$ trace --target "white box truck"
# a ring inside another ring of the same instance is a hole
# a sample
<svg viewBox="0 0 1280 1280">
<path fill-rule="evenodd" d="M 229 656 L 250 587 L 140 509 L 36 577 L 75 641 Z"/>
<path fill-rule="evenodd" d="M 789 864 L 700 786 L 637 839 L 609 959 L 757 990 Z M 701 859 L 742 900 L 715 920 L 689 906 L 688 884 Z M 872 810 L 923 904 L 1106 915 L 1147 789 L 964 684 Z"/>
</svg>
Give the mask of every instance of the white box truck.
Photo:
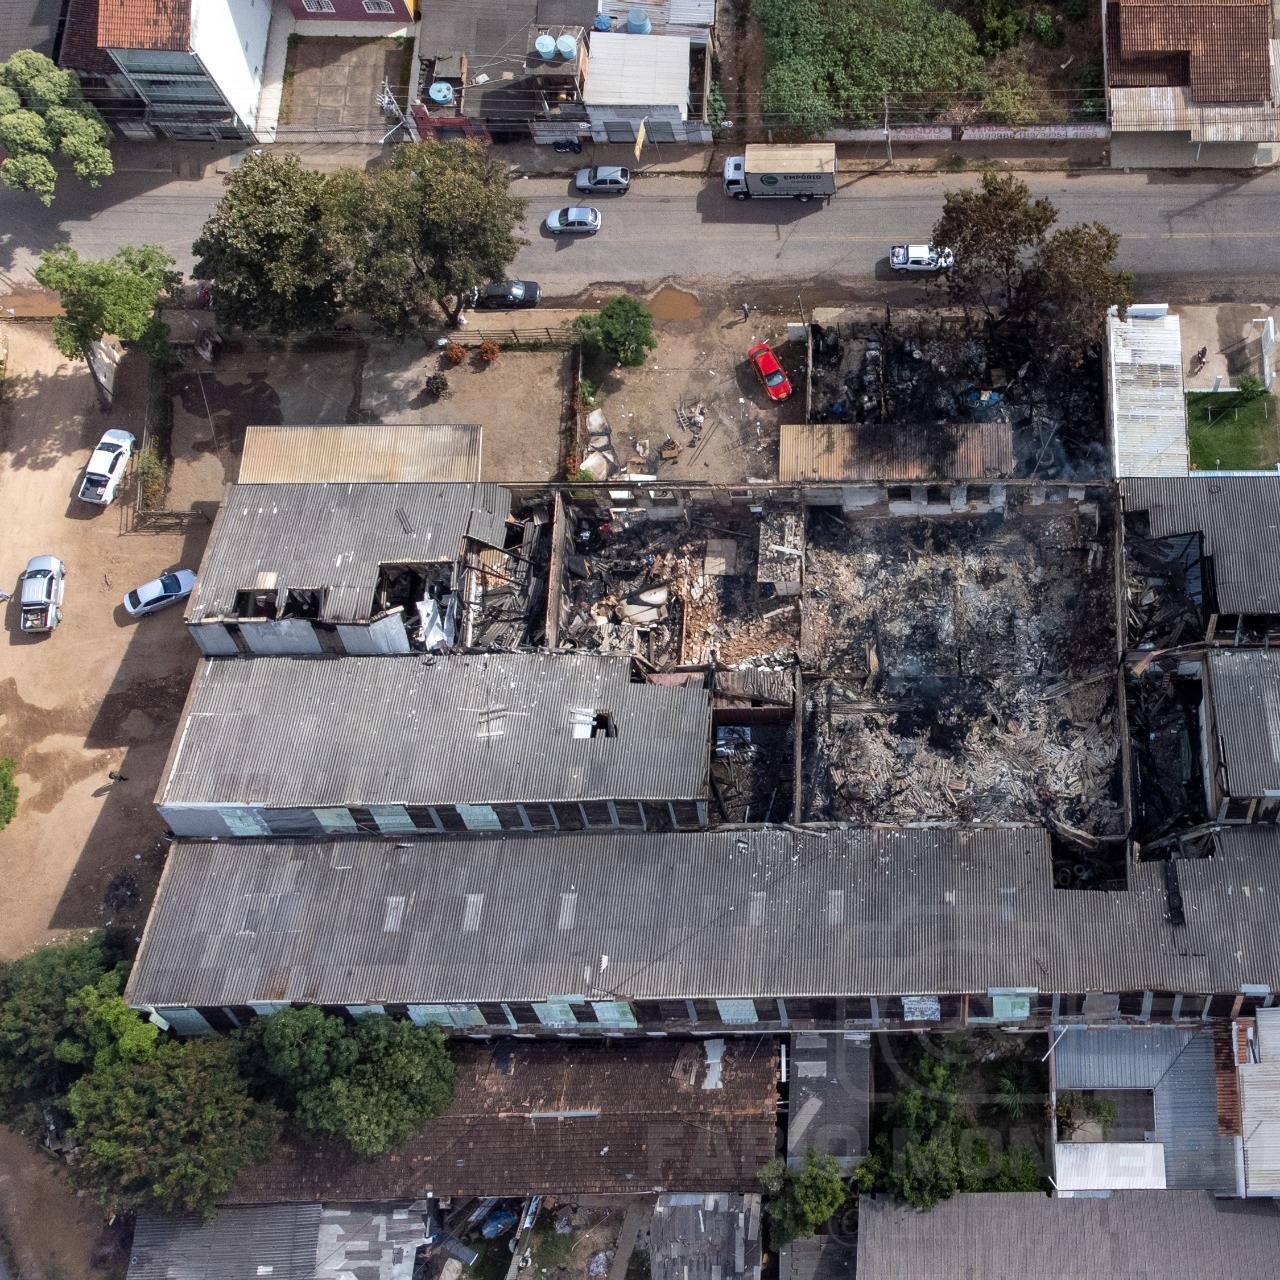
<svg viewBox="0 0 1280 1280">
<path fill-rule="evenodd" d="M 791 146 L 747 145 L 744 155 L 726 158 L 723 176 L 725 194 L 740 200 L 755 198 L 791 198 L 806 202 L 816 197 L 828 198 L 834 195 L 836 187 L 836 146 L 830 142 Z"/>
</svg>

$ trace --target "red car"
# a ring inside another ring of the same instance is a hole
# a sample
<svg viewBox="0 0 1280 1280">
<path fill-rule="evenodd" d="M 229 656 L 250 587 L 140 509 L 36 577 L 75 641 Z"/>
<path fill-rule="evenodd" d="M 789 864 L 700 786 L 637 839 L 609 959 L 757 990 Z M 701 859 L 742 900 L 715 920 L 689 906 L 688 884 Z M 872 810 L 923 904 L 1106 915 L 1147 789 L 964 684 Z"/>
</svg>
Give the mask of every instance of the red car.
<svg viewBox="0 0 1280 1280">
<path fill-rule="evenodd" d="M 748 356 L 760 378 L 770 399 L 780 401 L 787 399 L 792 393 L 792 387 L 784 371 L 768 343 L 762 343 L 749 350 Z"/>
</svg>

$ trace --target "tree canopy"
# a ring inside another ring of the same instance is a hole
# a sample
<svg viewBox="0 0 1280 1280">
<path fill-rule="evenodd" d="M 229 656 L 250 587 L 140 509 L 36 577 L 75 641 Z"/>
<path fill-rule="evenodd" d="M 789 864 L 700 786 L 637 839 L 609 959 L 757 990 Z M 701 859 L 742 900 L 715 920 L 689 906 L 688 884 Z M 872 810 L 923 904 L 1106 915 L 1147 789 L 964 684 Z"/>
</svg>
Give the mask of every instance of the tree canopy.
<svg viewBox="0 0 1280 1280">
<path fill-rule="evenodd" d="M 60 69 L 48 57 L 31 50 L 20 50 L 0 65 L 0 147 L 10 154 L 0 167 L 0 178 L 10 188 L 36 193 L 47 207 L 53 201 L 58 175 L 51 158 L 56 155 L 70 162 L 77 177 L 93 186 L 114 172 L 110 149 L 110 132 L 98 112 L 84 100 L 75 73 Z"/>
<path fill-rule="evenodd" d="M 295 156 L 253 155 L 224 179 L 227 190 L 192 247 L 197 259 L 193 276 L 214 282 L 214 306 L 221 325 L 249 330 L 263 329 L 279 335 L 312 332 L 331 327 L 338 313 L 338 271 L 323 228 L 326 176 L 303 168 Z"/>
<path fill-rule="evenodd" d="M 101 995 L 115 994 L 122 988 L 128 967 L 123 961 L 122 939 L 117 935 L 97 932 L 88 939 L 41 948 L 21 958 L 0 963 L 0 1113 L 16 1119 L 22 1110 L 58 1098 L 84 1072 L 86 1034 L 80 1008 L 69 1004 L 81 991 L 89 990 Z"/>
<path fill-rule="evenodd" d="M 770 63 L 760 103 L 766 123 L 776 127 L 795 127 L 810 135 L 824 132 L 837 117 L 876 122 L 882 117 L 884 95 L 896 101 L 913 95 L 931 95 L 935 100 L 974 86 L 981 68 L 974 31 L 962 17 L 927 0 L 754 0 L 753 11 L 761 26 Z"/>
<path fill-rule="evenodd" d="M 53 336 L 60 351 L 70 358 L 82 357 L 88 344 L 108 333 L 135 344 L 154 358 L 165 358 L 169 348 L 167 333 L 156 309 L 163 296 L 179 286 L 180 274 L 173 270 L 174 262 L 159 246 L 123 247 L 111 259 L 85 262 L 69 244 L 61 244 L 43 253 L 35 274 L 38 282 L 59 294 L 64 313 L 53 321 Z"/>
<path fill-rule="evenodd" d="M 1108 307 L 1117 305 L 1122 315 L 1132 297 L 1132 275 L 1114 268 L 1120 242 L 1118 235 L 1097 222 L 1051 230 L 1058 212 L 1050 201 L 1033 197 L 1026 183 L 1012 175 L 986 171 L 978 187 L 945 193 L 943 214 L 933 230 L 933 242 L 953 248 L 956 262 L 944 280 L 948 295 L 963 306 L 980 308 L 990 326 L 1014 324 L 1024 335 L 1078 353 L 1102 342 Z"/>
<path fill-rule="evenodd" d="M 452 1100 L 455 1069 L 439 1030 L 381 1016 L 363 1017 L 352 1024 L 312 1006 L 298 1010 L 287 1009 L 253 1023 L 246 1035 L 248 1071 L 260 1090 L 293 1112 L 304 1129 L 344 1139 L 359 1156 L 376 1156 L 399 1146 L 425 1119 L 444 1110 Z"/>
<path fill-rule="evenodd" d="M 74 1184 L 115 1208 L 171 1215 L 193 1213 L 209 1216 L 246 1166 L 269 1155 L 278 1136 L 279 1117 L 274 1108 L 251 1099 L 238 1067 L 239 1045 L 227 1038 L 210 1038 L 185 1041 L 162 1040 L 150 1047 L 135 1043 L 116 1052 L 100 1049 L 93 1069 L 71 1088 L 69 1104 L 81 1150 L 71 1175 Z"/>
<path fill-rule="evenodd" d="M 414 144 L 397 148 L 390 165 L 370 172 L 346 168 L 328 176 L 303 170 L 295 158 L 251 157 L 227 178 L 228 190 L 195 243 L 195 276 L 213 281 L 215 306 L 221 323 L 245 329 L 267 329 L 274 333 L 315 332 L 331 326 L 342 308 L 362 312 L 381 333 L 403 337 L 430 322 L 440 307 L 455 319 L 471 287 L 502 277 L 523 242 L 517 234 L 527 202 L 509 195 L 506 168 L 479 142 Z"/>
<path fill-rule="evenodd" d="M 790 1169 L 784 1159 L 776 1158 L 760 1169 L 758 1176 L 769 1192 L 768 1211 L 771 1245 L 775 1250 L 795 1239 L 813 1235 L 826 1223 L 845 1201 L 846 1189 L 837 1158 L 808 1149 L 803 1167 L 799 1171 Z"/>
<path fill-rule="evenodd" d="M 643 365 L 648 351 L 654 349 L 657 343 L 653 335 L 651 313 L 631 295 L 622 294 L 612 299 L 597 313 L 578 316 L 574 322 L 574 330 L 586 343 L 599 348 L 618 363 L 628 368 Z"/>
</svg>

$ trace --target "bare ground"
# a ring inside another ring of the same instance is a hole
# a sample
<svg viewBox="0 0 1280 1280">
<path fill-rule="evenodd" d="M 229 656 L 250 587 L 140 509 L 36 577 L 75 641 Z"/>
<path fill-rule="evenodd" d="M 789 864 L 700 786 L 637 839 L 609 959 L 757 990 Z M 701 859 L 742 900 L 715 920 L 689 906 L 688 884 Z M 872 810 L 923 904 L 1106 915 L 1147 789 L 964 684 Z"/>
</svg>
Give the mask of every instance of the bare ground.
<svg viewBox="0 0 1280 1280">
<path fill-rule="evenodd" d="M 162 827 L 151 802 L 197 657 L 177 609 L 139 622 L 129 622 L 120 602 L 125 591 L 171 567 L 197 567 L 208 531 L 204 526 L 178 533 L 130 532 L 131 484 L 114 506 L 99 512 L 74 498 L 88 452 L 106 427 L 119 426 L 141 434 L 147 379 L 145 366 L 125 360 L 115 410 L 101 414 L 85 367 L 60 357 L 44 324 L 8 325 L 9 361 L 0 409 L 0 435 L 5 465 L 0 475 L 0 502 L 10 534 L 0 546 L 0 582 L 10 592 L 30 556 L 57 553 L 67 565 L 65 620 L 54 634 L 37 638 L 19 634 L 17 605 L 7 605 L 8 658 L 0 682 L 0 754 L 15 757 L 21 798 L 18 816 L 0 835 L 0 912 L 5 920 L 0 955 L 16 956 L 68 932 L 113 922 L 140 928 L 163 860 Z M 103 902 L 107 884 L 122 873 L 137 880 L 139 902 L 120 913 Z M 126 780 L 111 784 L 106 774 L 118 770 Z"/>
</svg>

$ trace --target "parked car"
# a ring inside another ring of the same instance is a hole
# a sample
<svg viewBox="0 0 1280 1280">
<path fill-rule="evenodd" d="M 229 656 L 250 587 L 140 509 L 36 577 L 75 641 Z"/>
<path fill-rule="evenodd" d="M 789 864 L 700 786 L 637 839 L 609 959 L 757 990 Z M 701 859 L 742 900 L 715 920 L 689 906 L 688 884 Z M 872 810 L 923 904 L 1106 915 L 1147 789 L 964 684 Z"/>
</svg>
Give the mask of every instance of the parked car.
<svg viewBox="0 0 1280 1280">
<path fill-rule="evenodd" d="M 479 309 L 505 309 L 528 308 L 536 306 L 542 297 L 541 285 L 532 281 L 508 280 L 495 282 L 473 288 L 467 296 L 467 305 Z"/>
<path fill-rule="evenodd" d="M 591 207 L 566 207 L 551 212 L 547 217 L 545 225 L 548 232 L 552 234 L 595 234 L 601 227 L 601 215 L 598 209 Z"/>
<path fill-rule="evenodd" d="M 770 345 L 766 342 L 751 348 L 748 353 L 748 358 L 752 363 L 770 399 L 776 401 L 786 400 L 792 393 L 792 388 L 788 378 L 772 350 Z"/>
<path fill-rule="evenodd" d="M 154 613 L 188 597 L 193 589 L 196 578 L 195 572 L 184 568 L 165 574 L 128 592 L 123 601 L 124 608 L 131 617 L 140 617 Z"/>
<path fill-rule="evenodd" d="M 949 248 L 941 248 L 928 244 L 892 245 L 889 256 L 890 267 L 895 271 L 936 273 L 947 270 L 953 265 L 953 251 Z"/>
<path fill-rule="evenodd" d="M 579 192 L 590 193 L 623 194 L 629 189 L 631 178 L 630 172 L 626 167 L 614 166 L 599 166 L 581 169 L 576 173 L 575 186 Z"/>
<path fill-rule="evenodd" d="M 116 429 L 107 430 L 90 457 L 79 493 L 80 499 L 97 505 L 108 505 L 113 501 L 135 445 L 135 437 L 127 431 Z"/>
<path fill-rule="evenodd" d="M 20 591 L 21 625 L 22 632 L 50 632 L 55 630 L 61 620 L 65 585 L 65 566 L 57 557 L 49 555 L 32 557 L 19 580 Z"/>
</svg>

